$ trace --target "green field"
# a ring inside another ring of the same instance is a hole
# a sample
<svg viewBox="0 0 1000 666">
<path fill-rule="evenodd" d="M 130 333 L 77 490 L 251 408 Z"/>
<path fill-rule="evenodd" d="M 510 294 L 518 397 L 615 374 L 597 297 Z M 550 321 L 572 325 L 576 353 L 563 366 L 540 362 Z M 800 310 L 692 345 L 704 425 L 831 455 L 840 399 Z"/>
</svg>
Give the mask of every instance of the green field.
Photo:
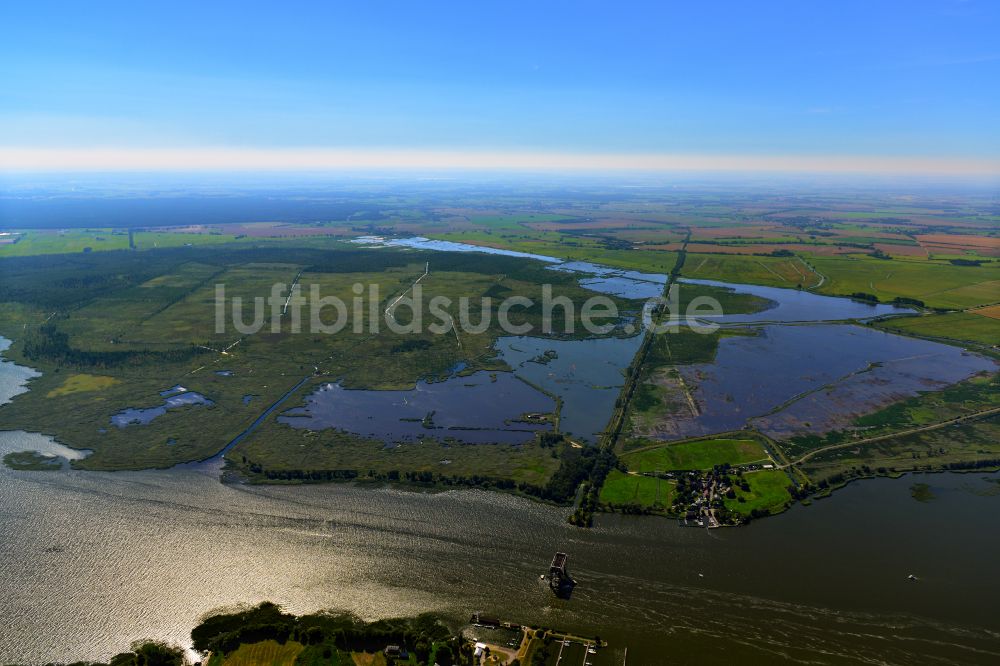
<svg viewBox="0 0 1000 666">
<path fill-rule="evenodd" d="M 682 270 L 683 277 L 702 279 L 708 279 L 734 283 L 746 283 L 789 288 L 803 287 L 808 288 L 819 282 L 819 278 L 810 268 L 797 258 L 782 258 L 761 256 L 699 254 L 689 252 Z"/>
<path fill-rule="evenodd" d="M 772 304 L 768 300 L 760 297 L 726 288 L 698 284 L 678 283 L 672 288 L 677 290 L 678 312 L 672 314 L 686 316 L 687 310 L 695 299 L 703 302 L 706 297 L 717 302 L 725 314 L 748 314 L 764 311 Z"/>
<path fill-rule="evenodd" d="M 65 254 L 130 249 L 128 231 L 123 229 L 98 228 L 92 229 L 40 230 L 32 229 L 19 231 L 18 243 L 0 244 L 0 258 L 52 254 Z M 222 233 L 184 233 L 168 231 L 137 231 L 133 231 L 133 248 L 140 250 L 198 245 L 217 245 L 231 243 L 235 240 L 235 235 Z M 273 241 L 277 239 L 260 239 L 256 242 Z"/>
<path fill-rule="evenodd" d="M 267 640 L 257 643 L 242 644 L 236 651 L 226 655 L 223 664 L 225 666 L 292 666 L 296 663 L 296 659 L 305 647 L 302 643 L 290 640 L 284 643 L 279 643 L 274 640 Z"/>
<path fill-rule="evenodd" d="M 50 391 L 46 396 L 49 398 L 57 397 L 74 393 L 100 391 L 120 383 L 120 380 L 113 377 L 104 376 L 82 373 L 71 375 L 66 377 L 60 386 Z"/>
<path fill-rule="evenodd" d="M 636 505 L 646 508 L 658 510 L 669 509 L 672 503 L 674 483 L 668 480 L 624 473 L 618 470 L 612 470 L 608 475 L 601 489 L 600 500 L 603 504 L 620 506 L 629 505 Z"/>
<path fill-rule="evenodd" d="M 109 229 L 70 229 L 66 230 L 23 230 L 17 243 L 0 245 L 0 258 L 7 257 L 70 253 L 81 253 L 86 251 L 124 250 L 129 248 L 128 231 Z"/>
<path fill-rule="evenodd" d="M 197 245 L 217 245 L 230 243 L 236 240 L 235 235 L 219 233 L 187 233 L 167 231 L 135 231 L 134 236 L 134 247 L 140 250 Z"/>
<path fill-rule="evenodd" d="M 631 471 L 644 472 L 683 470 L 708 470 L 715 466 L 724 464 L 739 465 L 750 463 L 772 462 L 763 447 L 756 439 L 709 438 L 683 442 L 654 444 L 650 443 L 641 448 L 633 448 L 619 457 Z"/>
<path fill-rule="evenodd" d="M 884 320 L 876 324 L 877 328 L 896 333 L 918 335 L 962 342 L 969 341 L 992 346 L 1000 345 L 1000 320 L 976 314 L 964 312 L 955 312 L 916 317 L 901 317 Z"/>
<path fill-rule="evenodd" d="M 896 258 L 885 260 L 859 255 L 841 257 L 811 256 L 808 261 L 828 279 L 818 290 L 822 293 L 845 295 L 859 292 L 873 294 L 883 301 L 890 301 L 897 296 L 921 300 L 929 307 L 951 309 L 963 309 L 997 302 L 1000 298 L 1000 262 L 993 262 L 974 267 L 953 265 L 946 261 L 911 258 Z"/>
<path fill-rule="evenodd" d="M 755 510 L 770 512 L 780 512 L 792 498 L 787 489 L 792 483 L 785 472 L 777 470 L 762 470 L 747 473 L 743 476 L 749 484 L 751 490 L 745 491 L 740 488 L 735 489 L 736 499 L 725 499 L 724 503 L 727 509 L 746 516 Z"/>
<path fill-rule="evenodd" d="M 968 308 L 997 302 L 1000 298 L 1000 262 L 992 262 L 973 267 L 953 265 L 946 260 L 905 257 L 879 259 L 862 254 L 837 256 L 809 255 L 805 258 L 812 270 L 798 258 L 780 258 L 734 255 L 704 255 L 689 253 L 682 274 L 686 277 L 794 288 L 800 285 L 829 295 L 872 294 L 885 303 L 899 297 L 921 300 L 930 308 Z"/>
</svg>

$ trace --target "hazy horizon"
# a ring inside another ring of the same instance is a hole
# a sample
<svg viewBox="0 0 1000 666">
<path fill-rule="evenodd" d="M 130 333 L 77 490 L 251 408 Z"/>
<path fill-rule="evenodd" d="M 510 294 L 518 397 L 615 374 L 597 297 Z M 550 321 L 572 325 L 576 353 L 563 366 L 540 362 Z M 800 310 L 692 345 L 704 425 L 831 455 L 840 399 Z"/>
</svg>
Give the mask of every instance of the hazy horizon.
<svg viewBox="0 0 1000 666">
<path fill-rule="evenodd" d="M 509 3 L 460 6 L 398 3 L 243 8 L 239 5 L 101 3 L 87 8 L 64 2 L 8 3 L 0 11 L 0 24 L 8 26 L 0 46 L 0 170 L 422 169 L 663 170 L 1000 175 L 1000 136 L 995 123 L 1000 59 L 995 43 L 1000 14 L 996 5 L 976 0 L 933 2 L 841 3 L 821 5 L 781 2 L 755 6 L 732 2 L 703 6 L 684 3 Z"/>
</svg>

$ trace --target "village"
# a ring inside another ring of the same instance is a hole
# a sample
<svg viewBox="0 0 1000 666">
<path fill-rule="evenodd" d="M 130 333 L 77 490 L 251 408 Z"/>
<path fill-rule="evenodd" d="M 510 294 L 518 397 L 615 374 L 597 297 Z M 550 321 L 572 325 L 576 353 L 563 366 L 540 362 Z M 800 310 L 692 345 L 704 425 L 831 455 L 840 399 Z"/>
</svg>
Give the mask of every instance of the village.
<svg viewBox="0 0 1000 666">
<path fill-rule="evenodd" d="M 672 509 L 674 513 L 680 516 L 679 521 L 682 526 L 697 527 L 712 529 L 728 525 L 737 525 L 745 522 L 745 518 L 727 508 L 723 499 L 737 499 L 736 489 L 749 490 L 749 483 L 744 477 L 744 472 L 775 469 L 773 464 L 767 463 L 732 467 L 728 464 L 720 465 L 706 471 L 668 472 L 664 476 L 676 481 L 676 493 Z"/>
<path fill-rule="evenodd" d="M 513 664 L 547 666 L 565 665 L 584 666 L 601 666 L 622 665 L 628 651 L 623 648 L 612 650 L 598 637 L 589 637 L 553 628 L 520 625 L 476 612 L 461 635 L 471 649 L 472 659 L 470 663 L 479 666 L 509 666 Z"/>
</svg>

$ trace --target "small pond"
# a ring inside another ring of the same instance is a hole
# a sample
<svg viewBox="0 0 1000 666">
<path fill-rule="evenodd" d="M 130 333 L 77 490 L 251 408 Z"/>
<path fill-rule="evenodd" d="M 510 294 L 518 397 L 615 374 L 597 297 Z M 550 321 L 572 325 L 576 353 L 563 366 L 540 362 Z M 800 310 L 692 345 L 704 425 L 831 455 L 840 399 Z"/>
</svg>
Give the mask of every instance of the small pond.
<svg viewBox="0 0 1000 666">
<path fill-rule="evenodd" d="M 111 423 L 117 427 L 122 428 L 135 425 L 147 425 L 154 419 L 167 413 L 168 410 L 189 406 L 211 406 L 214 402 L 197 392 L 191 392 L 181 387 L 174 387 L 181 389 L 168 394 L 161 405 L 149 408 L 128 408 L 121 411 L 111 417 Z"/>
</svg>

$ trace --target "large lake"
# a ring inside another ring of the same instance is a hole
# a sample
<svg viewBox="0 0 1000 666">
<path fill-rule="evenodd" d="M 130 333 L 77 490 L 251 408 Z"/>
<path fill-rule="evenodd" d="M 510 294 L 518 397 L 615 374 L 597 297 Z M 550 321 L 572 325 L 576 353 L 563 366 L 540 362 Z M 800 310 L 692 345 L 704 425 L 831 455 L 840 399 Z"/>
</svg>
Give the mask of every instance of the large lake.
<svg viewBox="0 0 1000 666">
<path fill-rule="evenodd" d="M 599 516 L 595 530 L 579 530 L 566 524 L 567 510 L 501 494 L 475 490 L 430 494 L 348 485 L 247 487 L 219 484 L 216 472 L 186 469 L 120 473 L 11 471 L 0 468 L 0 663 L 108 657 L 135 639 L 154 637 L 181 642 L 206 609 L 271 599 L 298 613 L 323 608 L 349 609 L 368 619 L 434 610 L 460 621 L 478 609 L 513 619 L 598 633 L 613 643 L 604 663 L 620 664 L 624 645 L 629 647 L 629 664 L 704 663 L 809 663 L 988 664 L 1000 661 L 1000 577 L 994 575 L 1000 532 L 989 525 L 1000 508 L 1000 477 L 994 474 L 932 475 L 856 483 L 828 499 L 743 528 L 711 531 L 683 528 L 666 519 Z M 556 549 L 570 552 L 570 570 L 579 582 L 571 601 L 557 600 L 538 579 Z M 62 450 L 40 435 L 0 432 L 0 452 L 39 448 L 58 455 Z M 922 503 L 912 499 L 908 487 L 918 480 L 929 483 L 937 499 Z"/>
</svg>

